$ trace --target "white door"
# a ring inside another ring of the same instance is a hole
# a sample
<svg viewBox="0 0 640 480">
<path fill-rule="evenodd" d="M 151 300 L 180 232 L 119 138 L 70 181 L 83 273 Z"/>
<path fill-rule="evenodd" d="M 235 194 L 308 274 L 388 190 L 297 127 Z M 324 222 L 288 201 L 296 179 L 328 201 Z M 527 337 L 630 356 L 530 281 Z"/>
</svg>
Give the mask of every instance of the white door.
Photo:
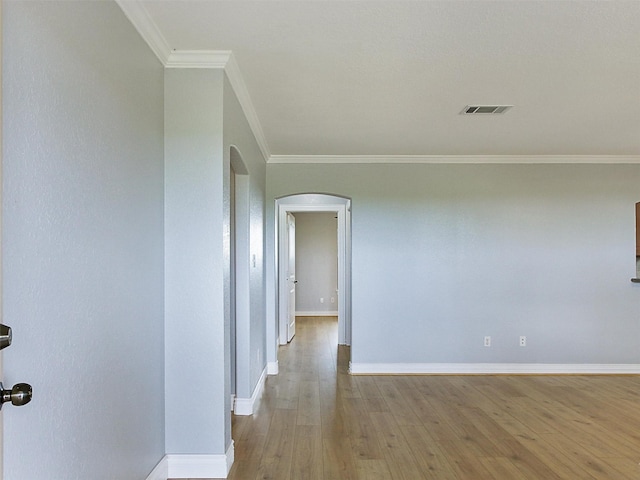
<svg viewBox="0 0 640 480">
<path fill-rule="evenodd" d="M 296 285 L 297 281 L 295 277 L 295 218 L 290 212 L 287 216 L 288 254 L 287 273 L 287 282 L 289 299 L 288 304 L 288 318 L 287 341 L 290 342 L 295 334 L 295 299 Z"/>
</svg>

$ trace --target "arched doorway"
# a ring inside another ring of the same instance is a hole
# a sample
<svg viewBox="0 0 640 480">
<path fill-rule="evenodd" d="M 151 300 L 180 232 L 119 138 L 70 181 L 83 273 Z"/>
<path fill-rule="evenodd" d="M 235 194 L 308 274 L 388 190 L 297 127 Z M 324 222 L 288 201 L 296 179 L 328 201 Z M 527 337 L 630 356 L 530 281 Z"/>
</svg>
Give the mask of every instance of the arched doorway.
<svg viewBox="0 0 640 480">
<path fill-rule="evenodd" d="M 351 345 L 351 199 L 344 197 L 327 194 L 317 194 L 300 194 L 283 197 L 276 200 L 276 246 L 277 306 L 277 317 L 278 340 L 281 345 L 286 344 L 291 338 L 289 330 L 290 306 L 290 296 L 291 286 L 286 273 L 288 268 L 290 245 L 289 224 L 288 217 L 291 213 L 300 212 L 332 212 L 337 215 L 338 255 L 338 343 L 344 345 Z"/>
</svg>

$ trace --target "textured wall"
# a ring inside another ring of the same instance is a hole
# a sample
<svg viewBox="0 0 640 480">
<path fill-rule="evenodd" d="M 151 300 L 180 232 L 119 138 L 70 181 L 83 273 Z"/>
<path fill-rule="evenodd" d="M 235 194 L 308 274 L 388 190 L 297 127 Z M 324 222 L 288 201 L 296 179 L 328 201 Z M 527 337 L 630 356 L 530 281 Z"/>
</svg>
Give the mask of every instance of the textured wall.
<svg viewBox="0 0 640 480">
<path fill-rule="evenodd" d="M 168 70 L 165 75 L 165 240 L 166 276 L 165 280 L 166 368 L 166 442 L 167 454 L 225 454 L 231 442 L 230 391 L 230 289 L 230 199 L 229 183 L 231 152 L 233 146 L 238 196 L 246 196 L 236 204 L 239 219 L 236 226 L 236 235 L 245 245 L 237 251 L 239 292 L 248 296 L 237 306 L 237 396 L 244 398 L 250 397 L 265 366 L 264 279 L 264 208 L 266 165 L 231 87 L 221 70 L 191 69 Z M 184 395 L 194 389 L 197 395 Z"/>
<path fill-rule="evenodd" d="M 238 215 L 236 227 L 238 236 L 242 239 L 242 247 L 237 254 L 237 280 L 244 283 L 244 288 L 239 293 L 237 336 L 237 396 L 241 398 L 250 398 L 266 365 L 266 348 L 265 297 L 264 240 L 266 173 L 266 163 L 229 81 L 225 79 L 224 88 L 224 141 L 225 169 L 230 161 L 230 152 L 232 147 L 236 149 L 238 160 L 242 162 L 242 174 L 237 175 L 237 193 L 243 198 L 237 199 L 236 210 Z"/>
<path fill-rule="evenodd" d="M 160 64 L 114 2 L 3 2 L 4 184 L 3 227 L 4 322 L 14 327 L 14 345 L 4 352 L 6 385 L 26 380 L 34 386 L 34 401 L 22 408 L 5 407 L 4 478 L 8 480 L 37 479 L 143 479 L 164 455 L 163 322 L 163 72 Z"/>
<path fill-rule="evenodd" d="M 223 454 L 225 450 L 225 433 L 229 388 L 225 381 L 225 273 L 229 270 L 225 262 L 223 237 L 225 232 L 224 169 L 222 133 L 223 83 L 224 72 L 217 70 L 194 69 L 168 69 L 165 74 L 165 285 L 166 450 L 172 454 Z"/>
<path fill-rule="evenodd" d="M 640 327 L 637 322 L 640 290 L 628 280 L 634 275 L 634 203 L 638 201 L 639 165 L 268 165 L 267 179 L 268 199 L 299 192 L 329 192 L 352 197 L 353 305 L 352 361 L 359 363 L 514 362 L 537 363 L 640 363 Z M 493 336 L 492 348 L 482 347 L 483 335 Z M 528 336 L 527 348 L 518 347 L 518 335 Z M 268 239 L 274 226 L 269 219 Z"/>
</svg>

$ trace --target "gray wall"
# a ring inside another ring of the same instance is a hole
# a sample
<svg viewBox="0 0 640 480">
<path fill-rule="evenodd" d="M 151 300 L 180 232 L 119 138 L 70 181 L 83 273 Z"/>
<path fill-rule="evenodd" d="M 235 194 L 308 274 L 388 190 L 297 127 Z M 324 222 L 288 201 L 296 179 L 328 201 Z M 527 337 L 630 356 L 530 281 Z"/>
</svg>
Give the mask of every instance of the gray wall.
<svg viewBox="0 0 640 480">
<path fill-rule="evenodd" d="M 634 275 L 634 205 L 639 196 L 640 166 L 636 165 L 306 165 L 269 164 L 267 169 L 268 201 L 287 194 L 322 191 L 352 197 L 353 299 L 352 361 L 358 363 L 455 363 L 459 362 L 594 363 L 640 363 L 640 290 L 628 280 Z M 493 336 L 493 346 L 485 349 L 482 342 L 484 335 Z M 273 234 L 273 216 L 269 211 L 267 239 Z M 528 347 L 518 347 L 518 335 L 528 336 Z"/>
<path fill-rule="evenodd" d="M 264 278 L 264 210 L 266 165 L 231 87 L 222 70 L 192 69 L 167 69 L 165 77 L 165 214 L 166 434 L 166 449 L 169 454 L 224 454 L 231 444 L 230 387 L 230 289 L 230 202 L 229 179 L 232 146 L 236 149 L 237 195 L 245 198 L 235 205 L 239 216 L 235 233 L 245 244 L 246 250 L 237 250 L 238 282 L 243 284 L 236 291 L 243 299 L 237 309 L 237 376 L 236 391 L 238 397 L 249 399 L 265 367 Z M 195 389 L 198 394 L 185 396 L 183 392 Z"/>
<path fill-rule="evenodd" d="M 14 344 L 3 353 L 5 386 L 21 381 L 32 383 L 35 397 L 28 406 L 3 408 L 5 479 L 144 479 L 164 454 L 163 314 L 163 68 L 114 2 L 3 2 L 4 190 L 3 227 L 4 322 L 14 328 Z"/>
<path fill-rule="evenodd" d="M 307 213 L 299 212 L 295 214 L 296 224 L 296 277 L 298 281 L 296 288 L 296 311 L 300 316 L 307 312 L 337 312 L 338 306 L 337 283 L 338 279 L 337 264 L 338 259 L 337 236 L 337 221 L 335 213 Z M 322 297 L 325 303 L 319 302 Z M 331 298 L 335 299 L 333 304 Z"/>
<path fill-rule="evenodd" d="M 225 382 L 225 270 L 223 235 L 225 223 L 224 184 L 224 162 L 222 132 L 223 84 L 224 72 L 217 70 L 194 69 L 167 69 L 165 75 L 165 288 L 166 449 L 169 454 L 223 454 L 225 450 L 224 434 L 226 421 L 225 393 L 230 387 Z"/>
<path fill-rule="evenodd" d="M 225 77 L 224 90 L 224 143 L 225 165 L 228 170 L 231 148 L 235 148 L 243 168 L 242 175 L 238 173 L 241 169 L 236 167 L 237 194 L 236 207 L 237 217 L 236 228 L 241 247 L 237 253 L 237 281 L 244 282 L 244 288 L 238 289 L 237 357 L 238 376 L 236 393 L 239 398 L 250 398 L 266 366 L 265 279 L 264 267 L 265 229 L 266 163 L 231 85 Z"/>
</svg>

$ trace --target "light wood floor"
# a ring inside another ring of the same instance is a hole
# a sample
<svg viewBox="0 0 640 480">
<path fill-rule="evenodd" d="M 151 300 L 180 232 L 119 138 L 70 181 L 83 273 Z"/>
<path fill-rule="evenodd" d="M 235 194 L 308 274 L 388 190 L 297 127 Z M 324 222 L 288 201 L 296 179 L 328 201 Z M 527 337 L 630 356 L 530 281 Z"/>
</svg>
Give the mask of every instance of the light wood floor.
<svg viewBox="0 0 640 480">
<path fill-rule="evenodd" d="M 337 346 L 337 324 L 334 318 L 309 317 L 298 319 L 296 336 L 290 345 L 279 348 L 280 375 L 267 378 L 264 395 L 257 413 L 251 417 L 234 417 L 235 461 L 229 477 L 233 480 L 398 479 L 474 479 L 545 479 L 605 479 L 609 480 L 640 479 L 640 377 L 630 376 L 348 376 L 348 348 Z"/>
</svg>

